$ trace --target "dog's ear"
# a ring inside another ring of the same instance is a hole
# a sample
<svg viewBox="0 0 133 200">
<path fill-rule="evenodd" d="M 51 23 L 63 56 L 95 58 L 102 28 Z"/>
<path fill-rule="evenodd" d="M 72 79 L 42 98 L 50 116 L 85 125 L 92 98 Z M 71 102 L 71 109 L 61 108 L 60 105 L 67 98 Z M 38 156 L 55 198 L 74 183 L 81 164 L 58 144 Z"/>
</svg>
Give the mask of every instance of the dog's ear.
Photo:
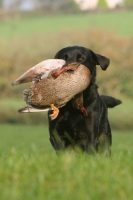
<svg viewBox="0 0 133 200">
<path fill-rule="evenodd" d="M 96 64 L 96 65 L 100 65 L 102 69 L 102 70 L 106 70 L 110 63 L 110 62 L 109 58 L 106 57 L 99 54 L 95 54 L 92 50 L 91 53 L 91 54 L 93 62 L 97 63 Z"/>
</svg>

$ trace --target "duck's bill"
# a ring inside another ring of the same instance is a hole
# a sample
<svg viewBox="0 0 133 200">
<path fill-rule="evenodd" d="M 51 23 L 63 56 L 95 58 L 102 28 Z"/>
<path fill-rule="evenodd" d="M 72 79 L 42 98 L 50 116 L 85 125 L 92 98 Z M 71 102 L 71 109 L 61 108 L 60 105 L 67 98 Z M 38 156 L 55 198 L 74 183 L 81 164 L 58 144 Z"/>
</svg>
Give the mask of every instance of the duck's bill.
<svg viewBox="0 0 133 200">
<path fill-rule="evenodd" d="M 51 108 L 45 108 L 43 109 L 35 108 L 31 106 L 27 106 L 27 107 L 22 108 L 17 111 L 20 113 L 32 113 L 41 112 L 45 112 L 50 110 L 54 110 Z"/>
</svg>

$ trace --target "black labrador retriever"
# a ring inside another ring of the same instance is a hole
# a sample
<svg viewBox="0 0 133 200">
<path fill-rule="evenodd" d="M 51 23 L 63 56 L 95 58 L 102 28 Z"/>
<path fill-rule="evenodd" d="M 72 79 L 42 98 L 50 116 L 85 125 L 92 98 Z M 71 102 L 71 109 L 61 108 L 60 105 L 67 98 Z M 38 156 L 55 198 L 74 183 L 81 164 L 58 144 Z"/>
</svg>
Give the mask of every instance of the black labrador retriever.
<svg viewBox="0 0 133 200">
<path fill-rule="evenodd" d="M 111 134 L 111 130 L 108 118 L 107 107 L 113 107 L 121 103 L 121 101 L 109 96 L 100 96 L 98 93 L 98 88 L 95 83 L 96 79 L 96 65 L 100 65 L 102 70 L 106 70 L 109 65 L 110 61 L 107 57 L 95 53 L 91 50 L 80 46 L 72 46 L 61 49 L 55 56 L 55 59 L 64 59 L 67 65 L 71 63 L 76 62 L 80 63 L 86 66 L 90 70 L 91 74 L 91 80 L 90 84 L 87 89 L 83 93 L 83 103 L 86 110 L 89 116 L 85 116 L 82 112 L 78 110 L 73 107 L 71 101 L 67 103 L 64 107 L 61 108 L 58 116 L 55 120 L 51 120 L 49 116 L 49 125 L 50 141 L 52 145 L 56 151 L 70 147 L 74 147 L 77 146 L 84 151 L 89 153 L 97 152 L 101 152 L 110 155 L 111 151 L 110 149 L 112 141 Z"/>
</svg>

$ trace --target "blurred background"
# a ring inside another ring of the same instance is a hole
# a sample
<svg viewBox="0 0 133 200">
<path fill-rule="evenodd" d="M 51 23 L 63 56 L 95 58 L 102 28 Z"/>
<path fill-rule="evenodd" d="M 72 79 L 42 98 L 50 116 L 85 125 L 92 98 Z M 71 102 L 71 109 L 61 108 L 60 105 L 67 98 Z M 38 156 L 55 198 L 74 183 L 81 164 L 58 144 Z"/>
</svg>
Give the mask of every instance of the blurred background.
<svg viewBox="0 0 133 200">
<path fill-rule="evenodd" d="M 47 125 L 47 113 L 21 114 L 17 112 L 18 109 L 26 105 L 22 97 L 22 93 L 23 89 L 28 88 L 29 84 L 20 85 L 15 87 L 11 87 L 11 83 L 22 74 L 30 68 L 43 60 L 53 58 L 56 52 L 62 48 L 71 45 L 81 45 L 91 49 L 95 52 L 110 58 L 111 62 L 109 68 L 104 73 L 99 66 L 97 69 L 97 83 L 99 86 L 99 93 L 113 96 L 122 100 L 123 104 L 109 111 L 109 117 L 112 128 L 118 130 L 132 130 L 133 126 L 133 105 L 132 101 L 133 97 L 133 18 L 133 0 L 46 0 L 0 0 L 0 98 L 0 124 L 16 124 L 26 124 Z"/>
<path fill-rule="evenodd" d="M 0 200 L 44 200 L 59 199 L 63 200 L 74 199 L 113 200 L 132 199 L 133 171 L 132 159 L 133 151 L 133 47 L 133 0 L 0 0 L 0 184 Z M 57 51 L 69 45 L 81 45 L 91 49 L 96 53 L 103 55 L 111 59 L 110 65 L 106 71 L 102 71 L 97 65 L 97 83 L 99 87 L 99 93 L 113 96 L 121 100 L 122 104 L 112 109 L 109 109 L 109 120 L 111 125 L 113 141 L 111 150 L 112 154 L 111 160 L 102 156 L 87 156 L 77 151 L 75 155 L 71 151 L 57 156 L 50 143 L 48 130 L 47 113 L 19 114 L 18 109 L 27 106 L 22 97 L 23 90 L 29 87 L 32 84 L 25 84 L 12 87 L 11 83 L 15 80 L 27 70 L 43 60 L 53 58 Z"/>
</svg>

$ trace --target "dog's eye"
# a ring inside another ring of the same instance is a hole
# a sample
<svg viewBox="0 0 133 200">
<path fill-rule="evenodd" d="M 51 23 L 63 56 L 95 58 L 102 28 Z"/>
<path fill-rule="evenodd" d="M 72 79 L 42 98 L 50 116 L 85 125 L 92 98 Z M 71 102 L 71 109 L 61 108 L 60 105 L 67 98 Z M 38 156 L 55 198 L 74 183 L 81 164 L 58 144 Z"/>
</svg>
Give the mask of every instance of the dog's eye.
<svg viewBox="0 0 133 200">
<path fill-rule="evenodd" d="M 84 58 L 80 57 L 79 56 L 78 61 L 82 61 L 83 59 Z"/>
<path fill-rule="evenodd" d="M 82 62 L 83 60 L 83 58 L 81 54 L 78 54 L 77 56 L 77 60 L 78 62 Z"/>
<path fill-rule="evenodd" d="M 68 59 L 68 55 L 65 54 L 62 59 L 66 61 Z"/>
<path fill-rule="evenodd" d="M 79 56 L 78 55 L 77 60 L 78 62 L 82 62 L 83 61 L 83 57 Z"/>
</svg>

